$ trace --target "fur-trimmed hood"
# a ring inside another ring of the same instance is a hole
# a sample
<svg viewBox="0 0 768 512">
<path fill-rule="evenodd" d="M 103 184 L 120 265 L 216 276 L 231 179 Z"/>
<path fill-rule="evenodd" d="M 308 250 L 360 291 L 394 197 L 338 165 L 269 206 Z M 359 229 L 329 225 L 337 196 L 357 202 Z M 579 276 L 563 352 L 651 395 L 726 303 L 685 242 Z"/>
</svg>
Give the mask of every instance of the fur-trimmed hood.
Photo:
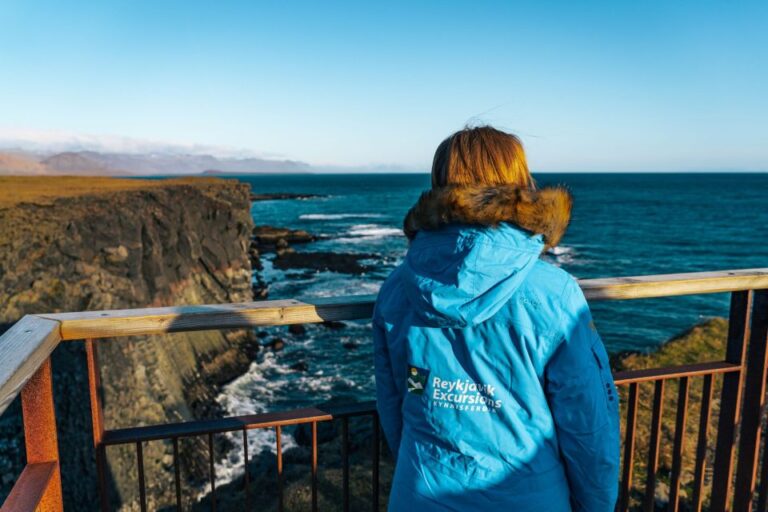
<svg viewBox="0 0 768 512">
<path fill-rule="evenodd" d="M 409 240 L 413 239 L 419 230 L 434 230 L 449 224 L 465 224 L 487 226 L 496 226 L 502 222 L 508 222 L 530 232 L 543 235 L 547 249 L 558 245 L 569 224 L 572 205 L 572 196 L 566 188 L 561 186 L 550 187 L 534 190 L 513 185 L 483 186 L 461 186 L 451 185 L 430 190 L 423 193 L 417 202 L 409 211 L 404 220 L 404 231 Z"/>
</svg>

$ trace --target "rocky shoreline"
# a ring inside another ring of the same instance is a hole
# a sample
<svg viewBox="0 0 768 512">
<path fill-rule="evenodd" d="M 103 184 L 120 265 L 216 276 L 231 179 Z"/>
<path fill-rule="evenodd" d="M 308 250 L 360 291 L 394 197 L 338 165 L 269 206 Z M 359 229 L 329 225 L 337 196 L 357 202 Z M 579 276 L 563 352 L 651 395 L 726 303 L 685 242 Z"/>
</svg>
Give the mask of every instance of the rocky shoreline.
<svg viewBox="0 0 768 512">
<path fill-rule="evenodd" d="M 261 272 L 263 268 L 261 258 L 266 254 L 274 254 L 273 263 L 274 267 L 282 270 L 299 269 L 318 272 L 327 271 L 355 275 L 360 275 L 374 270 L 377 262 L 384 261 L 381 256 L 369 253 L 317 251 L 296 250 L 296 246 L 303 246 L 328 237 L 311 233 L 305 230 L 297 230 L 267 225 L 259 225 L 254 227 L 248 251 L 252 266 L 256 271 L 253 286 L 253 296 L 258 299 L 266 299 L 268 295 L 268 286 Z"/>
</svg>

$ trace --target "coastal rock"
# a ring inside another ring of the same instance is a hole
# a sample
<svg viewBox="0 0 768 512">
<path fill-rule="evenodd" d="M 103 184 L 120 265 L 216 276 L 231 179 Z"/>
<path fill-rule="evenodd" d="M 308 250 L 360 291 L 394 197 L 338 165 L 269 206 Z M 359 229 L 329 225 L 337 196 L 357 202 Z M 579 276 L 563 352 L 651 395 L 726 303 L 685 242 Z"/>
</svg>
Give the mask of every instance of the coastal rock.
<svg viewBox="0 0 768 512">
<path fill-rule="evenodd" d="M 31 198 L 0 210 L 0 322 L 9 325 L 25 314 L 174 305 L 251 301 L 251 264 L 247 252 L 252 226 L 249 210 L 249 187 L 235 181 L 214 179 L 154 180 L 64 179 L 68 180 L 67 197 Z M 219 386 L 244 372 L 259 346 L 249 330 L 225 330 L 103 340 L 98 342 L 105 425 L 109 429 L 220 416 L 222 412 L 215 399 Z M 65 508 L 74 510 L 98 502 L 84 348 L 79 342 L 61 344 L 53 354 L 54 388 L 58 420 Z M 135 447 L 121 446 L 108 449 L 108 467 L 113 509 L 132 509 L 137 502 Z M 151 509 L 159 508 L 168 484 L 174 480 L 166 462 L 173 449 L 169 443 L 147 443 L 144 454 L 148 501 Z M 21 471 L 23 444 L 18 400 L 0 418 L 0 445 L 16 446 L 1 453 L 20 455 L 9 460 L 9 469 L 0 462 L 0 473 L 16 477 Z M 188 484 L 203 483 L 207 477 L 207 451 L 203 445 L 189 444 L 183 451 L 184 477 Z M 12 482 L 8 481 L 0 489 L 0 501 Z M 82 187 L 83 195 L 71 194 L 72 187 Z M 187 506 L 195 493 L 186 493 Z"/>
<path fill-rule="evenodd" d="M 266 346 L 272 350 L 274 351 L 278 351 L 282 350 L 285 346 L 285 342 L 282 338 L 276 337 L 269 341 Z"/>
<path fill-rule="evenodd" d="M 306 327 L 302 324 L 293 324 L 288 326 L 288 332 L 293 335 L 298 336 L 302 336 L 306 334 Z"/>
<path fill-rule="evenodd" d="M 248 254 L 251 264 L 253 270 L 261 271 L 263 268 L 260 258 L 260 253 L 257 246 L 254 243 L 249 246 Z"/>
<path fill-rule="evenodd" d="M 252 193 L 249 199 L 253 202 L 259 201 L 276 200 L 301 199 L 308 199 L 321 197 L 325 197 L 319 194 L 297 193 Z"/>
<path fill-rule="evenodd" d="M 254 274 L 255 278 L 251 285 L 252 294 L 253 300 L 263 300 L 268 298 L 269 287 L 262 277 L 261 273 L 257 272 Z"/>
<path fill-rule="evenodd" d="M 304 230 L 295 230 L 284 228 L 263 225 L 257 226 L 253 229 L 253 246 L 260 252 L 273 252 L 280 247 L 284 248 L 292 244 L 299 244 L 312 242 L 320 238 Z"/>
<path fill-rule="evenodd" d="M 107 247 L 101 250 L 105 253 L 105 260 L 109 263 L 121 263 L 128 259 L 129 253 L 127 248 L 123 245 L 120 245 L 116 247 Z"/>
<path fill-rule="evenodd" d="M 274 260 L 274 267 L 281 269 L 304 268 L 313 269 L 317 271 L 327 271 L 351 274 L 363 274 L 374 269 L 374 266 L 360 263 L 365 260 L 380 259 L 377 255 L 361 253 L 306 252 L 280 252 Z"/>
</svg>

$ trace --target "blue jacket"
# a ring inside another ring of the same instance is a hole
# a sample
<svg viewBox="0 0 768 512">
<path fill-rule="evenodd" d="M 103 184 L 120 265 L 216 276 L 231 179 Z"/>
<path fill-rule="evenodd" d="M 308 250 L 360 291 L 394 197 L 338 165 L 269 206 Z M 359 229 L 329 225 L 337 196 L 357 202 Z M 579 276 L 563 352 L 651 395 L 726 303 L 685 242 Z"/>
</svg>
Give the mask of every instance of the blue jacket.
<svg viewBox="0 0 768 512">
<path fill-rule="evenodd" d="M 403 263 L 385 281 L 378 296 L 373 319 L 378 408 L 384 433 L 397 461 L 389 504 L 389 511 L 485 511 L 496 505 L 515 512 L 613 511 L 618 489 L 619 438 L 618 399 L 606 353 L 579 285 L 566 272 L 540 259 L 548 234 L 535 234 L 504 221 L 491 226 L 450 223 L 436 226 L 423 219 L 410 234 L 414 237 Z M 475 218 L 450 214 L 442 220 Z"/>
</svg>

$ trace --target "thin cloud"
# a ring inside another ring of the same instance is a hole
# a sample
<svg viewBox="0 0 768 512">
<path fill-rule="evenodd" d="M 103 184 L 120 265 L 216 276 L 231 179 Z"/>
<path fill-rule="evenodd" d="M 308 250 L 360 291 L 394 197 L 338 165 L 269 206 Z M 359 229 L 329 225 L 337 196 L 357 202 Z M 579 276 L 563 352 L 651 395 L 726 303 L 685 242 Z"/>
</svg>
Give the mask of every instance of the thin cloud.
<svg viewBox="0 0 768 512">
<path fill-rule="evenodd" d="M 136 154 L 173 154 L 210 155 L 220 158 L 238 158 L 288 159 L 288 157 L 272 152 L 258 152 L 246 149 L 224 146 L 201 144 L 176 143 L 150 140 L 117 135 L 106 135 L 86 134 L 67 131 L 6 128 L 0 127 L 0 149 L 18 149 L 39 153 L 54 153 L 68 151 L 92 151 L 104 153 Z"/>
</svg>

